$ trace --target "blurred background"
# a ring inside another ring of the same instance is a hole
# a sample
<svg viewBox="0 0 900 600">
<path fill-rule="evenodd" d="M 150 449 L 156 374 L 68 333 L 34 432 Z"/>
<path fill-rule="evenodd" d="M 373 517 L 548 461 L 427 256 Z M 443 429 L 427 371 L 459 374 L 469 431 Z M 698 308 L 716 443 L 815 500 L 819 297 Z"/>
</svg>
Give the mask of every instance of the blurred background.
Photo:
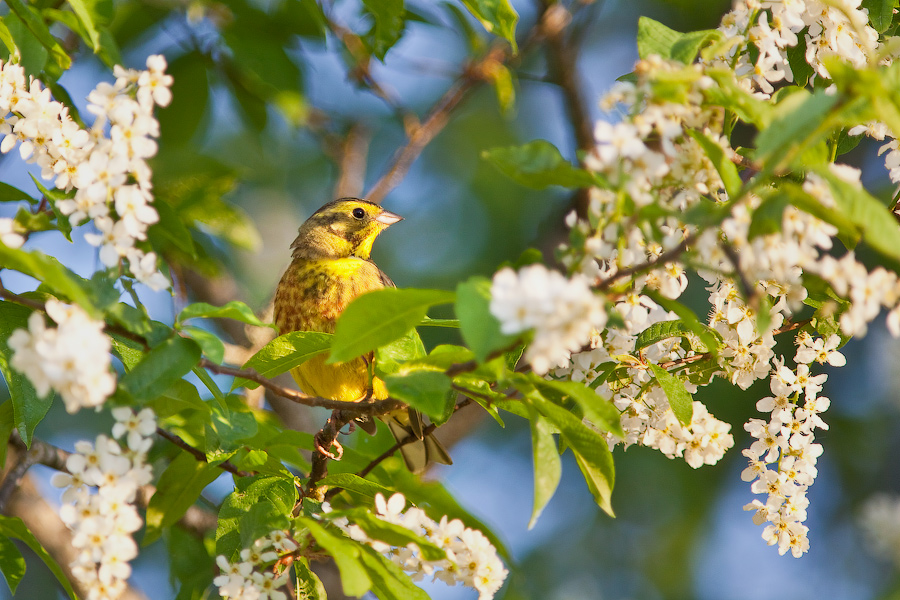
<svg viewBox="0 0 900 600">
<path fill-rule="evenodd" d="M 289 245 L 306 216 L 339 193 L 361 194 L 381 178 L 417 116 L 421 120 L 460 75 L 466 62 L 483 54 L 492 40 L 458 3 L 407 0 L 405 33 L 381 61 L 361 57 L 355 42 L 371 43 L 372 21 L 355 0 L 327 3 L 328 27 L 306 1 L 245 0 L 178 2 L 115 1 L 111 26 L 126 66 L 142 67 L 147 54 L 165 53 L 175 80 L 173 105 L 159 112 L 162 131 L 159 156 L 153 163 L 156 196 L 176 208 L 196 246 L 192 256 L 178 240 L 181 230 L 155 231 L 167 240 L 176 285 L 186 298 L 221 303 L 237 298 L 264 312 L 289 257 Z M 875 543 L 860 524 L 869 502 L 880 494 L 900 494 L 898 451 L 900 346 L 877 326 L 867 336 L 846 346 L 847 367 L 830 371 L 825 393 L 832 401 L 818 477 L 810 493 L 810 552 L 801 559 L 778 555 L 741 507 L 754 498 L 739 472 L 747 465 L 739 451 L 750 444 L 741 424 L 756 415 L 755 401 L 768 393 L 765 383 L 743 393 L 727 385 L 713 385 L 697 394 L 715 416 L 733 424 L 735 447 L 719 465 L 696 470 L 645 448 L 616 449 L 615 520 L 596 508 L 574 462 L 566 458 L 560 489 L 532 531 L 526 530 L 533 501 L 529 428 L 511 415 L 503 429 L 489 419 L 468 419 L 453 448 L 454 465 L 431 472 L 504 539 L 516 560 L 501 598 L 555 600 L 580 599 L 858 599 L 900 597 L 895 563 L 900 551 Z M 522 188 L 480 157 L 484 150 L 546 138 L 574 162 L 581 144 L 553 56 L 526 38 L 545 8 L 539 1 L 515 0 L 521 56 L 509 63 L 513 83 L 477 84 L 450 114 L 450 120 L 383 203 L 406 218 L 378 240 L 373 259 L 402 287 L 452 288 L 471 275 L 488 275 L 532 246 L 549 256 L 565 235 L 563 218 L 579 200 L 568 190 Z M 596 100 L 637 58 L 635 39 L 638 16 L 647 15 L 680 31 L 715 27 L 730 2 L 717 0 L 625 1 L 574 2 L 566 33 L 587 120 L 616 117 L 600 113 Z M 110 428 L 107 417 L 95 414 L 66 415 L 57 404 L 35 435 L 64 448 Z M 163 543 L 143 549 L 131 582 L 151 600 L 175 598 Z M 73 246 L 54 233 L 33 235 L 27 244 L 53 254 L 84 276 L 101 264 L 79 228 Z M 59 82 L 79 107 L 98 81 L 113 79 L 107 66 L 87 51 Z M 890 193 L 875 147 L 862 144 L 851 156 L 872 191 Z M 53 598 L 57 592 L 37 561 L 31 561 L 17 598 Z M 38 194 L 15 152 L 0 158 L 0 180 Z M 154 318 L 170 323 L 181 299 L 141 290 Z M 435 584 L 426 586 L 435 599 L 475 598 L 474 591 Z M 4 275 L 4 284 L 14 291 L 34 288 L 32 282 Z M 54 499 L 48 472 L 36 470 L 38 488 Z M 208 491 L 213 503 L 229 492 L 222 479 Z M 426 345 L 452 341 L 429 330 Z M 13 216 L 16 207 L 0 204 L 0 216 Z"/>
</svg>

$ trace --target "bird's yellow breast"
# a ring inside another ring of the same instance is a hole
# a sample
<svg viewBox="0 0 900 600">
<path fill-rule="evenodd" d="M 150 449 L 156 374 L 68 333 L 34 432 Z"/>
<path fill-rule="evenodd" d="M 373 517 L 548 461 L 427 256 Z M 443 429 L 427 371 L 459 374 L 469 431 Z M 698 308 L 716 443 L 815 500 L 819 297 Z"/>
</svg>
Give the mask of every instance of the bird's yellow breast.
<svg viewBox="0 0 900 600">
<path fill-rule="evenodd" d="M 275 303 L 275 320 L 281 332 L 308 331 L 334 332 L 336 320 L 349 303 L 361 294 L 384 287 L 379 269 L 370 261 L 352 258 L 312 260 L 295 260 L 284 274 L 276 292 Z M 358 358 L 348 362 L 334 365 L 325 364 L 326 356 L 320 356 L 307 361 L 291 371 L 300 388 L 306 393 L 342 401 L 355 401 L 365 397 L 369 383 L 368 359 Z M 383 383 L 376 378 L 373 382 L 373 398 L 384 398 L 388 395 Z"/>
</svg>

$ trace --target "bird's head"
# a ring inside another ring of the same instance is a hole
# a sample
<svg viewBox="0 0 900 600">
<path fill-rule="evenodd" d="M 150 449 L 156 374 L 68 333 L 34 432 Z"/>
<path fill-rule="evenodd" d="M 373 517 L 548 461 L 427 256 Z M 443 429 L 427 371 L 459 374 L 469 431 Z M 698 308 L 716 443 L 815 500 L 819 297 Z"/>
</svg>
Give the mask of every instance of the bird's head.
<svg viewBox="0 0 900 600">
<path fill-rule="evenodd" d="M 324 205 L 318 210 L 300 227 L 297 238 L 290 247 L 294 249 L 293 257 L 311 259 L 357 257 L 363 259 L 369 259 L 373 243 L 378 234 L 390 225 L 399 221 L 402 217 L 385 210 L 379 205 L 358 198 L 342 198 Z"/>
</svg>

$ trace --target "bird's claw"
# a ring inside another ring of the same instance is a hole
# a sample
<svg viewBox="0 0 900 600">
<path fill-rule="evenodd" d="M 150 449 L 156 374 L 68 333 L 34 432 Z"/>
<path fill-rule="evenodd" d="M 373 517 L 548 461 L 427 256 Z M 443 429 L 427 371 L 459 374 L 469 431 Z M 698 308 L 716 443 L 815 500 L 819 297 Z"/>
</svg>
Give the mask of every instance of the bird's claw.
<svg viewBox="0 0 900 600">
<path fill-rule="evenodd" d="M 325 447 L 322 442 L 319 435 L 317 434 L 314 439 L 314 443 L 316 451 L 328 458 L 338 461 L 343 457 L 343 447 L 336 439 L 332 440 L 328 448 Z M 329 449 L 333 446 L 336 450 L 336 454 L 332 453 Z"/>
</svg>

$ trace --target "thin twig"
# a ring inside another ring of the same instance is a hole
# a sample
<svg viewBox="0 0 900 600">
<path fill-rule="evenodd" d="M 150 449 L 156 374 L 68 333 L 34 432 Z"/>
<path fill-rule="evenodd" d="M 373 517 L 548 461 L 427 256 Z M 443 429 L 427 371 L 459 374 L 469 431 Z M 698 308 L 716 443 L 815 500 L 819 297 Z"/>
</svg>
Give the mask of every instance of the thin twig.
<svg viewBox="0 0 900 600">
<path fill-rule="evenodd" d="M 366 160 L 371 139 L 370 132 L 361 123 L 354 123 L 350 128 L 341 146 L 339 160 L 339 177 L 335 189 L 335 198 L 352 197 L 358 197 L 362 195 L 366 172 Z"/>
<path fill-rule="evenodd" d="M 193 447 L 178 436 L 159 427 L 157 427 L 156 433 L 160 436 L 192 455 L 200 462 L 208 462 L 207 458 L 205 453 Z M 229 461 L 225 461 L 215 465 L 219 468 L 240 477 L 247 477 L 255 474 L 250 472 L 239 470 L 234 464 Z"/>
<path fill-rule="evenodd" d="M 679 257 L 696 239 L 696 234 L 690 234 L 679 244 L 673 248 L 644 263 L 630 267 L 622 269 L 611 275 L 598 281 L 594 287 L 599 290 L 606 290 L 616 281 L 657 267 Z"/>
<path fill-rule="evenodd" d="M 65 463 L 69 453 L 33 438 L 30 450 L 17 432 L 13 432 L 9 440 L 19 452 L 17 462 L 7 473 L 0 487 L 0 514 L 7 514 L 8 505 L 13 494 L 20 486 L 22 479 L 30 468 L 37 464 L 43 464 L 60 471 L 67 471 Z"/>
<path fill-rule="evenodd" d="M 386 195 L 400 183 L 422 151 L 446 125 L 454 108 L 458 105 L 478 80 L 473 75 L 473 69 L 467 69 L 465 74 L 451 86 L 438 101 L 424 122 L 412 132 L 406 144 L 396 152 L 387 171 L 365 195 L 367 200 L 379 204 L 383 201 Z"/>
<path fill-rule="evenodd" d="M 374 459 L 356 475 L 363 478 L 378 466 L 382 462 L 393 455 L 397 451 L 403 447 L 421 440 L 412 434 L 398 441 L 380 455 Z M 431 423 L 422 430 L 423 437 L 430 435 L 437 429 L 437 424 Z M 460 409 L 472 403 L 471 398 L 465 398 L 454 406 L 454 413 Z M 325 499 L 329 500 L 344 489 L 337 487 L 332 487 L 325 495 Z"/>
<path fill-rule="evenodd" d="M 263 386 L 274 394 L 303 405 L 313 407 L 319 407 L 344 411 L 358 415 L 372 415 L 385 414 L 402 406 L 400 401 L 392 399 L 379 400 L 370 402 L 352 402 L 338 401 L 321 397 L 308 395 L 296 390 L 281 386 L 251 370 L 235 368 L 217 364 L 203 357 L 200 362 L 201 367 L 213 372 L 251 380 Z"/>
<path fill-rule="evenodd" d="M 319 487 L 318 482 L 327 475 L 328 457 L 321 452 L 313 451 L 310 474 L 302 496 L 321 501 L 325 499 L 323 488 Z M 329 449 L 334 443 L 343 426 L 352 421 L 355 415 L 345 411 L 335 410 L 330 417 L 323 428 L 316 435 L 316 442 L 321 448 Z"/>
</svg>

